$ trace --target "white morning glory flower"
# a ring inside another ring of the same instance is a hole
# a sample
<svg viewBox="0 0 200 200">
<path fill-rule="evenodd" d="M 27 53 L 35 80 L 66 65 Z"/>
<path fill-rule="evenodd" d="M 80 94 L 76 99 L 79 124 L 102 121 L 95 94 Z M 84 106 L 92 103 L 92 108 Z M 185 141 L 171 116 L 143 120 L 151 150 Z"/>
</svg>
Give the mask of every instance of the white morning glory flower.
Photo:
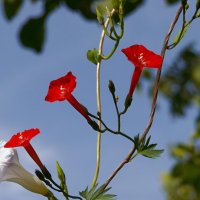
<svg viewBox="0 0 200 200">
<path fill-rule="evenodd" d="M 19 184 L 28 190 L 32 192 L 40 194 L 45 196 L 49 196 L 52 194 L 38 177 L 30 173 L 26 170 L 23 167 L 19 162 L 18 155 L 16 150 L 12 148 L 4 148 L 5 141 L 0 141 L 0 182 L 3 181 L 7 181 L 14 182 Z"/>
</svg>

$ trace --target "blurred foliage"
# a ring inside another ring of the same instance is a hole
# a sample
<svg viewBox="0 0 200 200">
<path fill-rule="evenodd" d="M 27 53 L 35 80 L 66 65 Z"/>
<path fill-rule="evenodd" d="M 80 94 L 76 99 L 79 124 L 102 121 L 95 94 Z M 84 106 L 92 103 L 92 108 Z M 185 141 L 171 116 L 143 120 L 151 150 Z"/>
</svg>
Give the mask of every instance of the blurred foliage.
<svg viewBox="0 0 200 200">
<path fill-rule="evenodd" d="M 192 45 L 188 45 L 190 46 L 185 47 L 175 59 L 175 60 L 168 69 L 163 75 L 160 84 L 160 91 L 165 97 L 168 101 L 170 105 L 171 112 L 176 115 L 185 115 L 188 108 L 195 103 L 199 108 L 200 104 L 200 53 L 195 50 Z"/>
<path fill-rule="evenodd" d="M 195 125 L 196 125 L 195 130 L 192 136 L 189 140 L 184 143 L 180 143 L 175 145 L 171 148 L 171 156 L 175 159 L 175 163 L 171 170 L 167 173 L 162 176 L 162 180 L 166 194 L 166 200 L 200 200 L 200 54 L 191 44 L 182 49 L 182 50 L 172 63 L 162 75 L 160 84 L 160 88 L 159 92 L 163 95 L 169 104 L 172 115 L 179 116 L 186 116 L 188 108 L 192 107 L 192 106 L 196 108 L 197 114 Z M 145 79 L 153 81 L 154 77 L 147 69 L 144 73 Z M 152 91 L 152 88 L 149 90 Z"/>
<path fill-rule="evenodd" d="M 176 161 L 170 172 L 163 175 L 162 178 L 164 187 L 167 193 L 167 199 L 170 200 L 199 200 L 200 198 L 200 113 L 197 119 L 197 123 L 196 132 L 195 132 L 187 143 L 182 143 L 178 144 L 171 148 L 171 154 L 176 160 Z"/>
<path fill-rule="evenodd" d="M 44 11 L 39 16 L 32 18 L 28 18 L 21 26 L 18 35 L 19 35 L 19 39 L 23 46 L 31 49 L 38 53 L 42 52 L 44 46 L 46 35 L 46 21 L 50 14 L 62 6 L 81 14 L 81 16 L 88 20 L 96 20 L 96 12 L 95 8 L 98 3 L 103 1 L 101 0 L 41 0 L 43 1 L 35 0 L 28 0 L 33 4 L 40 3 Z M 2 7 L 5 18 L 9 21 L 13 20 L 19 14 L 22 7 L 26 0 L 2 0 L 0 3 L 2 3 Z M 125 0 L 124 8 L 124 12 L 125 16 L 136 11 L 138 8 L 144 4 L 146 0 Z M 180 0 L 164 0 L 168 5 L 172 5 L 175 3 L 180 2 Z M 114 0 L 102 0 L 104 1 L 112 1 Z"/>
<path fill-rule="evenodd" d="M 170 5 L 173 4 L 179 3 L 181 1 L 179 0 L 166 0 L 166 3 Z"/>
<path fill-rule="evenodd" d="M 196 107 L 197 111 L 196 125 L 196 129 L 189 141 L 188 141 L 174 145 L 171 149 L 171 153 L 172 157 L 176 159 L 176 161 L 170 172 L 163 175 L 162 179 L 164 187 L 167 193 L 167 200 L 200 200 L 200 53 L 195 50 L 192 45 L 189 45 L 183 49 L 172 64 L 170 68 L 164 73 L 161 80 L 160 89 L 161 92 L 165 97 L 168 101 L 171 109 L 171 111 L 174 115 L 183 116 L 186 114 L 186 110 L 192 105 Z"/>
<path fill-rule="evenodd" d="M 40 53 L 43 49 L 44 44 L 46 36 L 46 21 L 50 14 L 54 11 L 58 9 L 62 6 L 79 13 L 87 20 L 96 20 L 96 12 L 95 8 L 96 4 L 101 1 L 93 0 L 45 0 L 41 1 L 37 0 L 30 0 L 33 4 L 39 2 L 43 8 L 43 12 L 39 16 L 32 18 L 27 19 L 24 24 L 20 27 L 19 36 L 20 41 L 24 47 L 30 48 L 34 50 L 35 52 Z M 18 13 L 19 13 L 22 8 L 22 4 L 26 2 L 23 0 L 2 0 L 3 8 L 4 15 L 8 21 L 13 20 Z M 124 8 L 124 12 L 125 16 L 133 12 L 146 1 L 144 0 L 126 0 Z M 113 1 L 111 0 L 104 0 L 107 1 Z"/>
</svg>

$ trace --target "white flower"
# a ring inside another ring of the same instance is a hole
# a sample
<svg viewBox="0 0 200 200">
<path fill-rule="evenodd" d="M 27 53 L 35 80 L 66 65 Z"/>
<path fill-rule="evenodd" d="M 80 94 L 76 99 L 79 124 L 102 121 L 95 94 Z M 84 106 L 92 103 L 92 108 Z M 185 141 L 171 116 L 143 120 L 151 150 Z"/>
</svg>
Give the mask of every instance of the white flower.
<svg viewBox="0 0 200 200">
<path fill-rule="evenodd" d="M 28 190 L 32 192 L 40 194 L 45 196 L 49 196 L 51 193 L 43 183 L 38 177 L 30 173 L 26 170 L 23 167 L 19 162 L 18 155 L 16 150 L 12 148 L 4 148 L 5 141 L 0 141 L 0 182 L 3 181 L 7 181 L 14 182 L 19 184 Z"/>
</svg>

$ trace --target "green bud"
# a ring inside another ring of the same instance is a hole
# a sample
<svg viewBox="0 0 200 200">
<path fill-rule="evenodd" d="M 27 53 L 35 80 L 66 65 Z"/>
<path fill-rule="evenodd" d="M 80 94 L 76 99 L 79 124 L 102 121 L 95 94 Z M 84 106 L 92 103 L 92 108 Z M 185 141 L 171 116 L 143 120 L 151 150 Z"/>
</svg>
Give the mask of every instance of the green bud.
<svg viewBox="0 0 200 200">
<path fill-rule="evenodd" d="M 111 93 L 114 94 L 115 92 L 115 86 L 112 80 L 109 80 L 109 85 L 108 86 Z"/>
<path fill-rule="evenodd" d="M 132 96 L 131 98 L 128 94 L 127 96 L 124 103 L 125 109 L 126 111 L 131 104 L 132 102 Z"/>
<path fill-rule="evenodd" d="M 97 6 L 96 11 L 97 19 L 101 26 L 102 25 L 104 24 L 104 18 L 102 14 L 98 8 Z"/>
<path fill-rule="evenodd" d="M 58 162 L 56 162 L 56 166 L 58 177 L 61 182 L 61 183 L 65 183 L 65 182 L 66 178 L 65 180 L 65 175 L 61 167 Z"/>
<path fill-rule="evenodd" d="M 199 9 L 200 7 L 200 0 L 196 0 L 196 8 Z"/>
</svg>

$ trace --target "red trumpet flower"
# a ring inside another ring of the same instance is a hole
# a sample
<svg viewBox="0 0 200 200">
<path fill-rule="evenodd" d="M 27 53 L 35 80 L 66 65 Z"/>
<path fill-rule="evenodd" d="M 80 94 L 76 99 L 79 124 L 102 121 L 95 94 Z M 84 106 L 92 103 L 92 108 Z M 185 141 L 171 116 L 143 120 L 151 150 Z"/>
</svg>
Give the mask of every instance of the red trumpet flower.
<svg viewBox="0 0 200 200">
<path fill-rule="evenodd" d="M 128 60 L 134 64 L 135 65 L 135 69 L 133 73 L 130 88 L 128 93 L 128 97 L 131 98 L 132 98 L 133 93 L 141 75 L 143 68 L 147 67 L 148 68 L 161 68 L 162 63 L 163 59 L 162 56 L 156 54 L 148 49 L 142 45 L 136 45 L 138 44 L 134 45 L 133 45 L 127 48 L 122 49 L 121 51 L 127 56 Z"/>
<path fill-rule="evenodd" d="M 31 128 L 33 129 L 26 130 L 22 132 L 20 132 L 12 136 L 10 140 L 4 145 L 4 148 L 9 148 L 20 147 L 20 146 L 24 147 L 30 156 L 36 163 L 43 172 L 47 171 L 46 170 L 45 166 L 42 163 L 39 157 L 34 149 L 30 143 L 30 140 L 38 134 L 40 133 L 40 130 L 37 128 Z"/>
<path fill-rule="evenodd" d="M 78 112 L 84 116 L 89 123 L 93 122 L 92 121 L 88 115 L 86 110 L 76 99 L 72 94 L 72 93 L 76 86 L 76 77 L 71 73 L 73 72 L 68 72 L 66 75 L 50 82 L 48 93 L 46 97 L 45 96 L 45 100 L 51 102 L 58 101 L 62 101 L 67 100 Z"/>
</svg>

